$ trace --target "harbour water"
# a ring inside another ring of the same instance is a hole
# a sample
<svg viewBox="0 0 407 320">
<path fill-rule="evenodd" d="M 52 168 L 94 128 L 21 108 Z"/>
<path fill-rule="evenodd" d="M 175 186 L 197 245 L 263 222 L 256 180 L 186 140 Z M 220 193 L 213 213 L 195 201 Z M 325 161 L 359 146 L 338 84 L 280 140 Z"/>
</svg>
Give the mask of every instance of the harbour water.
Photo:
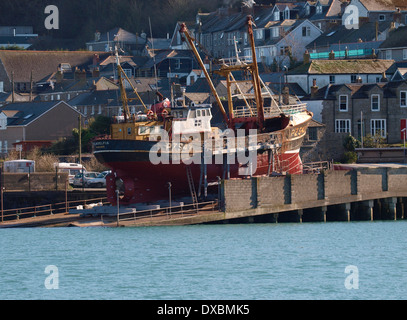
<svg viewBox="0 0 407 320">
<path fill-rule="evenodd" d="M 256 224 L 145 228 L 92 228 L 14 229 L 0 230 L 0 299 L 74 299 L 199 300 L 330 299 L 405 299 L 407 295 L 407 268 L 406 249 L 407 221 L 379 221 L 377 222 Z"/>
</svg>

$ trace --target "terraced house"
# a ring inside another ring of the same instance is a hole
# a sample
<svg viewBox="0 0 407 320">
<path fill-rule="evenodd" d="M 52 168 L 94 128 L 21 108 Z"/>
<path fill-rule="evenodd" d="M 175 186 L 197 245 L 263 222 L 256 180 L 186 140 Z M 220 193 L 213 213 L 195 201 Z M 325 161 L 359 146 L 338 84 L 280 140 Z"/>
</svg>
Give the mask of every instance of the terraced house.
<svg viewBox="0 0 407 320">
<path fill-rule="evenodd" d="M 328 85 L 319 89 L 316 87 L 314 92 L 303 100 L 311 104 L 319 100 L 321 108 L 320 111 L 321 120 L 326 126 L 326 131 L 321 143 L 325 156 L 329 158 L 339 160 L 344 151 L 341 142 L 346 136 L 350 134 L 360 140 L 368 135 L 374 136 L 377 135 L 382 137 L 386 143 L 393 144 L 402 143 L 404 138 L 404 131 L 407 121 L 407 81 L 397 81 L 392 82 L 383 82 L 372 84 L 364 84 L 358 83 L 350 84 Z"/>
</svg>

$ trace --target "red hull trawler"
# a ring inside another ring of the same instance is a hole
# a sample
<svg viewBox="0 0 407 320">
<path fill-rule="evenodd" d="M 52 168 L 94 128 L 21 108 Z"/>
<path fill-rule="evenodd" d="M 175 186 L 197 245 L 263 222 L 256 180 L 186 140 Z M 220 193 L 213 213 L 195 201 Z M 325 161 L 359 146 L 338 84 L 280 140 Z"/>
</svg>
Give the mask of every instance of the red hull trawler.
<svg viewBox="0 0 407 320">
<path fill-rule="evenodd" d="M 302 164 L 299 154 L 300 148 L 312 115 L 298 99 L 289 95 L 287 91 L 282 95 L 282 101 L 271 93 L 260 78 L 256 58 L 251 16 L 247 18 L 248 33 L 252 49 L 252 55 L 249 59 L 241 58 L 222 60 L 219 69 L 215 72 L 226 78 L 228 95 L 226 111 L 218 94 L 194 44 L 195 40 L 190 35 L 184 23 L 179 30 L 184 36 L 204 73 L 223 118 L 223 126 L 211 127 L 212 114 L 211 105 L 172 105 L 168 99 L 163 99 L 149 109 L 143 103 L 146 113 L 142 115 L 130 115 L 124 82 L 127 77 L 117 62 L 124 113 L 123 119 L 119 119 L 111 126 L 111 138 L 93 141 L 94 155 L 99 161 L 112 169 L 112 173 L 107 178 L 107 195 L 110 202 L 116 206 L 116 189 L 121 191 L 121 204 L 126 205 L 167 199 L 170 187 L 172 195 L 187 195 L 190 191 L 194 201 L 195 188 L 204 189 L 223 178 L 239 178 L 277 173 L 302 174 Z M 250 80 L 236 81 L 234 75 L 237 71 L 250 75 Z M 241 91 L 240 82 L 251 83 L 253 90 L 248 94 Z"/>
</svg>

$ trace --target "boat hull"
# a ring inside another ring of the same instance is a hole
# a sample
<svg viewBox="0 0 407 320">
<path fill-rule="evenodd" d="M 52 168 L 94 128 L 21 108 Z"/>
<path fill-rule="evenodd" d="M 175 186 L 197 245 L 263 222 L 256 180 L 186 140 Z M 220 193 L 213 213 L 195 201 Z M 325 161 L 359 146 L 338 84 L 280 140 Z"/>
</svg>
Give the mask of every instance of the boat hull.
<svg viewBox="0 0 407 320">
<path fill-rule="evenodd" d="M 95 155 L 98 161 L 110 168 L 113 173 L 106 179 L 108 201 L 116 206 L 116 189 L 120 186 L 122 193 L 121 204 L 126 205 L 156 201 L 162 199 L 169 199 L 169 183 L 171 183 L 171 195 L 176 196 L 190 195 L 190 188 L 187 176 L 187 170 L 190 170 L 195 189 L 198 190 L 200 183 L 206 180 L 209 184 L 215 182 L 220 178 L 244 178 L 249 171 L 247 164 L 239 164 L 237 157 L 233 160 L 218 164 L 220 159 L 213 157 L 210 161 L 206 161 L 204 166 L 199 163 L 186 164 L 181 161 L 177 163 L 165 163 L 153 164 L 149 157 L 150 150 L 155 143 L 140 141 L 112 140 L 102 140 L 95 143 Z M 302 174 L 302 163 L 298 149 L 272 155 L 269 151 L 255 152 L 256 168 L 250 175 L 259 176 L 269 174 L 276 170 L 293 174 Z"/>
</svg>

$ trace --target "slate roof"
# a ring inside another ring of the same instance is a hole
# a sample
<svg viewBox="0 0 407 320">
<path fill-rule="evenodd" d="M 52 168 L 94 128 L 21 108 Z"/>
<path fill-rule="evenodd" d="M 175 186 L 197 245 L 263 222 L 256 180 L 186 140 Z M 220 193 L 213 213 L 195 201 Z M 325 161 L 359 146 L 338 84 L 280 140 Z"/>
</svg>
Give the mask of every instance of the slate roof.
<svg viewBox="0 0 407 320">
<path fill-rule="evenodd" d="M 400 27 L 390 32 L 389 36 L 388 37 L 380 46 L 380 48 L 396 48 L 401 47 L 406 48 L 407 46 L 407 40 L 406 42 L 407 36 L 407 26 L 403 27 Z"/>
<path fill-rule="evenodd" d="M 57 71 L 58 67 L 61 63 L 69 63 L 73 69 L 75 67 L 86 68 L 88 66 L 93 64 L 93 57 L 96 52 L 101 58 L 111 54 L 110 53 L 100 52 L 72 51 L 46 51 L 0 50 L 0 60 L 4 67 L 10 80 L 13 71 L 14 73 L 14 82 L 30 82 L 31 71 L 33 71 L 33 81 L 37 82 Z"/>
<path fill-rule="evenodd" d="M 37 102 L 19 103 L 9 104 L 1 108 L 0 107 L 0 112 L 3 112 L 11 117 L 8 120 L 8 126 L 25 126 L 29 124 L 40 117 L 45 113 L 52 109 L 61 103 L 65 104 L 70 107 L 75 111 L 78 112 L 68 104 L 62 101 L 54 101 L 50 102 Z"/>
<path fill-rule="evenodd" d="M 398 81 L 397 82 L 393 82 L 369 84 L 346 84 L 328 85 L 323 87 L 318 90 L 315 96 L 311 97 L 311 94 L 308 95 L 302 98 L 303 101 L 312 100 L 333 100 L 337 99 L 337 92 L 340 90 L 347 89 L 351 95 L 353 99 L 369 99 L 369 92 L 376 87 L 379 87 L 383 92 L 385 98 L 392 98 L 396 97 L 396 93 L 394 89 L 406 82 Z"/>
<path fill-rule="evenodd" d="M 348 29 L 342 25 L 332 28 L 307 45 L 306 47 L 310 49 L 321 47 L 328 47 L 332 45 L 340 43 L 341 47 L 345 48 L 345 44 L 352 43 L 358 44 L 359 39 L 364 42 L 359 43 L 362 48 L 364 43 L 369 41 L 368 48 L 372 48 L 372 44 L 371 42 L 375 40 L 376 32 L 376 26 L 375 22 L 370 22 L 359 26 L 359 29 Z M 380 34 L 389 28 L 390 28 L 390 21 L 386 21 L 384 22 L 379 22 L 378 26 L 378 30 Z M 382 42 L 379 42 L 376 47 Z"/>
</svg>

